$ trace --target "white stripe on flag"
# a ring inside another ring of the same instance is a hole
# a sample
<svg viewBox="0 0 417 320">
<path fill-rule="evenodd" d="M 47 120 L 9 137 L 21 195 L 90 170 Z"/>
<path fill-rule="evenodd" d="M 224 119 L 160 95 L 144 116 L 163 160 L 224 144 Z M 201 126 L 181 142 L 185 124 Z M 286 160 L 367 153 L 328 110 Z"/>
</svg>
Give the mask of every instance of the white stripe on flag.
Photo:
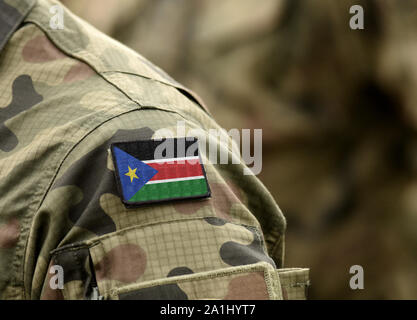
<svg viewBox="0 0 417 320">
<path fill-rule="evenodd" d="M 145 184 L 152 184 L 160 183 L 171 182 L 180 181 L 193 180 L 198 179 L 202 179 L 206 178 L 202 175 L 200 176 L 196 176 L 181 178 L 166 179 L 162 180 L 149 181 Z"/>
<path fill-rule="evenodd" d="M 151 160 L 141 161 L 146 164 L 153 163 L 167 162 L 171 162 L 185 160 L 190 161 L 194 160 L 199 159 L 199 156 L 194 156 L 190 157 L 181 157 L 177 158 L 159 159 Z"/>
</svg>

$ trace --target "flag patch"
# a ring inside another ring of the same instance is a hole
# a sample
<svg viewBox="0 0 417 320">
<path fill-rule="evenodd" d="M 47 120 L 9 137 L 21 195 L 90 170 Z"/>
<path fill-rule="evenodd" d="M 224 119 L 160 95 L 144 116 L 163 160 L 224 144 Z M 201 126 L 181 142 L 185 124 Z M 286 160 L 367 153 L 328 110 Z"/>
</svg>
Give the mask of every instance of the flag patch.
<svg viewBox="0 0 417 320">
<path fill-rule="evenodd" d="M 126 206 L 134 206 L 149 203 L 185 199 L 210 197 L 210 191 L 205 172 L 198 150 L 198 140 L 194 138 L 176 138 L 174 139 L 152 140 L 144 140 L 112 143 L 111 150 L 118 188 L 123 202 Z"/>
</svg>

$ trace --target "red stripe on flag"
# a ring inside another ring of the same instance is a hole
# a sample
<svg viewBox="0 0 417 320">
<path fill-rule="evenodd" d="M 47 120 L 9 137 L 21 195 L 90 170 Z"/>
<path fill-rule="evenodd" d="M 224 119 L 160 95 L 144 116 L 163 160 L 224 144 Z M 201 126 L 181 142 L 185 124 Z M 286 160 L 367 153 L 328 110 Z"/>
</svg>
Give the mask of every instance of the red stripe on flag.
<svg viewBox="0 0 417 320">
<path fill-rule="evenodd" d="M 193 160 L 189 161 L 185 160 L 173 161 L 172 160 L 168 162 L 146 163 L 150 166 L 159 171 L 150 181 L 170 179 L 179 178 L 183 178 L 197 176 L 202 176 L 203 174 L 202 167 L 198 160 Z"/>
</svg>

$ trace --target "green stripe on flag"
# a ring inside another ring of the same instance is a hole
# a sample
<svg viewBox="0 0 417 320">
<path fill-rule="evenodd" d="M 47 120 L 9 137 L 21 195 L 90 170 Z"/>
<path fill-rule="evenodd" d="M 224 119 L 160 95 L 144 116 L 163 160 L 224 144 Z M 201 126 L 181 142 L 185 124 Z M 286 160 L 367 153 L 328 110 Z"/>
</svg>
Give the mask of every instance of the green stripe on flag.
<svg viewBox="0 0 417 320">
<path fill-rule="evenodd" d="M 129 199 L 129 202 L 133 202 L 159 200 L 174 198 L 179 198 L 196 196 L 208 193 L 206 180 L 203 178 L 198 179 L 160 183 L 147 184 L 140 189 L 133 197 Z"/>
</svg>

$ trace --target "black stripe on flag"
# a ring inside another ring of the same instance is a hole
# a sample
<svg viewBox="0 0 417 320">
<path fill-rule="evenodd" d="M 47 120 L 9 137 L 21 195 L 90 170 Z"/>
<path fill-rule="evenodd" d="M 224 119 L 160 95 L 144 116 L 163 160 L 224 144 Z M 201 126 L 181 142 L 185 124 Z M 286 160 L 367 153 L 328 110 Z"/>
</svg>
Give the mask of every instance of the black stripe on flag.
<svg viewBox="0 0 417 320">
<path fill-rule="evenodd" d="M 188 156 L 198 156 L 198 146 L 192 144 L 197 144 L 198 142 L 197 138 L 188 138 L 173 138 L 158 140 L 141 140 L 122 142 L 112 144 L 117 147 L 136 158 L 142 161 L 170 158 L 180 158 Z M 161 146 L 159 150 L 164 150 L 161 155 L 155 155 L 155 151 L 160 144 Z M 188 154 L 187 150 L 193 153 L 192 154 Z M 167 156 L 167 150 L 169 151 Z"/>
</svg>

